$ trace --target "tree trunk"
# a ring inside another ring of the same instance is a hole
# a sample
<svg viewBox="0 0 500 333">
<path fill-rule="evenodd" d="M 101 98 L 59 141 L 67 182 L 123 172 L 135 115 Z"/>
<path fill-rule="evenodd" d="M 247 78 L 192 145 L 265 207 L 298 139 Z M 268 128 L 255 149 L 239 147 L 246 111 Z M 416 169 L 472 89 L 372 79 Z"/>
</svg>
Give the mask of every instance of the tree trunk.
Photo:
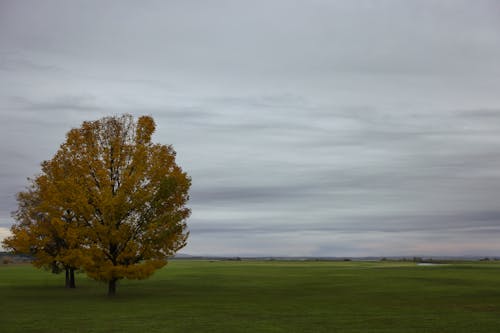
<svg viewBox="0 0 500 333">
<path fill-rule="evenodd" d="M 67 268 L 65 268 L 65 288 L 70 288 L 70 280 L 69 269 Z"/>
<path fill-rule="evenodd" d="M 116 293 L 116 287 L 117 279 L 113 279 L 109 281 L 108 286 L 108 296 L 114 296 Z"/>
<path fill-rule="evenodd" d="M 75 279 L 75 273 L 74 275 L 75 267 L 74 269 L 73 267 L 69 269 L 70 276 L 69 279 L 69 288 L 76 288 Z"/>
</svg>

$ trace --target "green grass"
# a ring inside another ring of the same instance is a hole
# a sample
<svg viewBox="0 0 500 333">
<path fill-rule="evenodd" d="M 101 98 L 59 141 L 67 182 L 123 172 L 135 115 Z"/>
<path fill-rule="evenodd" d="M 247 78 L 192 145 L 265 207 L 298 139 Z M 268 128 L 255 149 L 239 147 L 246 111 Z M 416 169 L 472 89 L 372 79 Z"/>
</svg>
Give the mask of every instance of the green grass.
<svg viewBox="0 0 500 333">
<path fill-rule="evenodd" d="M 0 265 L 0 332 L 271 332 L 500 332 L 500 263 L 461 263 L 432 267 L 419 267 L 412 263 L 394 262 L 354 262 L 214 261 L 174 261 L 146 281 L 119 281 L 117 297 L 111 299 L 106 296 L 106 285 L 89 280 L 82 274 L 77 275 L 77 290 L 62 289 L 63 276 L 50 274 L 24 265 Z"/>
</svg>

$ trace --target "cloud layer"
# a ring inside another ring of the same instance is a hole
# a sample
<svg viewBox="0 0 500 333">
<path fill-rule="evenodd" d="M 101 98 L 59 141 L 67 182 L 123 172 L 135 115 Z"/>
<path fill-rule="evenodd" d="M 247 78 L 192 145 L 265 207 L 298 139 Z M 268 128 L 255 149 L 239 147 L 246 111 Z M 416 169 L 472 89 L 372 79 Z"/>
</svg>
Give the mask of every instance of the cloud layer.
<svg viewBox="0 0 500 333">
<path fill-rule="evenodd" d="M 9 212 L 15 209 L 15 193 L 23 189 L 25 178 L 38 172 L 40 161 L 50 158 L 64 139 L 65 132 L 84 121 L 118 113 L 151 114 L 158 123 L 155 141 L 174 144 L 179 162 L 193 178 L 191 237 L 185 252 L 195 254 L 252 255 L 347 255 L 500 254 L 497 240 L 500 229 L 500 213 L 496 198 L 500 190 L 500 75 L 499 4 L 495 1 L 468 2 L 464 1 L 352 1 L 348 2 L 279 0 L 246 2 L 216 0 L 209 3 L 152 1 L 147 3 L 86 1 L 75 5 L 63 1 L 35 2 L 3 1 L 0 5 L 0 118 L 0 189 L 0 228 L 10 227 Z"/>
</svg>

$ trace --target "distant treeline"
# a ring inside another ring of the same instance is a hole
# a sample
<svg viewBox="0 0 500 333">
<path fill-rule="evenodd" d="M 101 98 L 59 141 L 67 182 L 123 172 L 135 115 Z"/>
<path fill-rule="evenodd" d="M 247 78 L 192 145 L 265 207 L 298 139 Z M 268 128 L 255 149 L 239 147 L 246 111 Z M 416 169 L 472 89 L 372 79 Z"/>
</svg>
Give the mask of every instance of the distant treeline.
<svg viewBox="0 0 500 333">
<path fill-rule="evenodd" d="M 229 261 L 240 261 L 245 260 L 249 261 L 253 260 L 266 261 L 398 261 L 424 263 L 427 262 L 431 263 L 461 261 L 498 261 L 500 258 L 498 257 L 466 256 L 462 257 L 441 256 L 429 257 L 417 257 L 419 256 L 411 257 L 398 256 L 382 257 L 282 257 L 264 256 L 260 257 L 256 256 L 207 256 L 194 256 L 183 254 L 174 256 L 172 259 L 177 260 L 206 260 Z"/>
<path fill-rule="evenodd" d="M 29 255 L 19 254 L 14 254 L 7 252 L 0 252 L 0 264 L 24 263 L 30 263 L 33 259 L 33 257 Z"/>
</svg>

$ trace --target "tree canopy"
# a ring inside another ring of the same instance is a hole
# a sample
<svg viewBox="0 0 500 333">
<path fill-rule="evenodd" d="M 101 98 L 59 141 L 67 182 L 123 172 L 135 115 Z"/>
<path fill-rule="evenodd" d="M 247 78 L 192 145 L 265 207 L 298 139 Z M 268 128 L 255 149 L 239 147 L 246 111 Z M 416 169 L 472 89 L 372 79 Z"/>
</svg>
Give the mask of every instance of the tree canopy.
<svg viewBox="0 0 500 333">
<path fill-rule="evenodd" d="M 6 247 L 22 253 L 31 253 L 35 258 L 34 265 L 67 269 L 72 273 L 75 268 L 83 269 L 90 278 L 108 282 L 109 295 L 115 294 L 117 281 L 124 278 L 135 279 L 144 279 L 166 264 L 168 257 L 186 245 L 188 234 L 186 223 L 191 211 L 186 207 L 191 180 L 175 162 L 176 154 L 172 146 L 152 143 L 152 135 L 155 130 L 154 120 L 148 116 L 140 117 L 136 122 L 130 114 L 85 122 L 79 127 L 69 131 L 64 142 L 51 160 L 43 162 L 40 175 L 31 180 L 27 190 L 18 194 L 18 209 L 14 215 L 17 222 L 12 228 L 12 236 L 3 241 Z"/>
</svg>

